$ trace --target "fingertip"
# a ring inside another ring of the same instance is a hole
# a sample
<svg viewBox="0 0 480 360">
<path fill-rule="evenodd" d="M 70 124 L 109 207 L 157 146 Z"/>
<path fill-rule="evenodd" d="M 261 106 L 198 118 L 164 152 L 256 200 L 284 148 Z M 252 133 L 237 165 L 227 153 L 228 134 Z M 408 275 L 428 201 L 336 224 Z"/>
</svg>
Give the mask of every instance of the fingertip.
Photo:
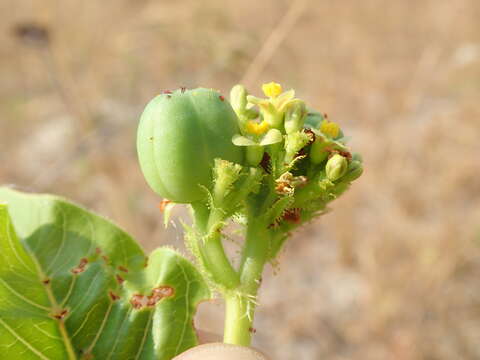
<svg viewBox="0 0 480 360">
<path fill-rule="evenodd" d="M 236 360 L 269 360 L 267 357 L 256 350 L 248 347 L 239 346 L 221 343 L 211 343 L 207 344 L 204 344 L 190 349 L 173 359 L 176 360 L 217 360 L 221 359 Z"/>
</svg>

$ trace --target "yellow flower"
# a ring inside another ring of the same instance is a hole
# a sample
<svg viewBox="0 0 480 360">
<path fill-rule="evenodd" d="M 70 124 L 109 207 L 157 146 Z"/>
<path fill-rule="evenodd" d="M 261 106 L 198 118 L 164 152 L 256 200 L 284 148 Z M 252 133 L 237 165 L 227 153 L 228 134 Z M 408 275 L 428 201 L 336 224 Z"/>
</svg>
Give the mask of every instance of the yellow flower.
<svg viewBox="0 0 480 360">
<path fill-rule="evenodd" d="M 262 89 L 265 95 L 271 98 L 275 98 L 281 94 L 282 92 L 282 86 L 279 84 L 274 82 L 270 82 L 262 85 Z"/>
<path fill-rule="evenodd" d="M 335 122 L 331 122 L 325 119 L 326 120 L 323 120 L 320 126 L 320 131 L 331 138 L 335 138 L 339 135 L 340 129 L 340 127 Z"/>
<path fill-rule="evenodd" d="M 247 132 L 251 133 L 252 134 L 260 135 L 264 133 L 269 129 L 269 125 L 266 121 L 262 121 L 261 123 L 256 122 L 256 121 L 251 120 L 247 122 L 246 126 Z"/>
</svg>

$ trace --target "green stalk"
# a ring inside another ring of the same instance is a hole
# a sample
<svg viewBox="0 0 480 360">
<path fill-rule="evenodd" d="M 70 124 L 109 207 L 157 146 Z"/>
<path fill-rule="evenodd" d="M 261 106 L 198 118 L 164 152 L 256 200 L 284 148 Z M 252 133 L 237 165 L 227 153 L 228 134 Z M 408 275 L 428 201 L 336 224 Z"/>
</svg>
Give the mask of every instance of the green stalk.
<svg viewBox="0 0 480 360">
<path fill-rule="evenodd" d="M 245 346 L 249 346 L 251 341 L 252 326 L 256 302 L 256 298 L 268 252 L 269 242 L 269 236 L 267 228 L 261 221 L 257 221 L 251 215 L 247 227 L 247 233 L 240 271 L 240 277 L 241 285 L 239 291 L 228 292 L 225 296 L 226 308 L 225 317 L 224 342 L 227 343 Z"/>
<path fill-rule="evenodd" d="M 192 203 L 192 207 L 194 214 L 196 227 L 202 235 L 202 238 L 198 240 L 198 248 L 201 256 L 201 260 L 205 269 L 209 272 L 216 283 L 227 289 L 232 289 L 236 287 L 240 284 L 240 277 L 231 264 L 225 252 L 221 239 L 220 229 L 215 229 L 216 224 L 223 220 L 221 210 L 212 209 L 209 213 L 208 207 L 204 204 L 200 203 Z"/>
</svg>

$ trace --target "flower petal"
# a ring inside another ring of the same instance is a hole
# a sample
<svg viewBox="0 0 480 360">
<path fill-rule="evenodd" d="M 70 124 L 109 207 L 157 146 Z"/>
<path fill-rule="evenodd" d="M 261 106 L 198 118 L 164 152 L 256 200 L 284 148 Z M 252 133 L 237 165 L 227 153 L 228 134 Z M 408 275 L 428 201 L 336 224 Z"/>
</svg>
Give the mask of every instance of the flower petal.
<svg viewBox="0 0 480 360">
<path fill-rule="evenodd" d="M 283 136 L 281 132 L 277 129 L 270 129 L 262 139 L 260 142 L 260 145 L 269 145 L 277 143 L 283 141 Z"/>
</svg>

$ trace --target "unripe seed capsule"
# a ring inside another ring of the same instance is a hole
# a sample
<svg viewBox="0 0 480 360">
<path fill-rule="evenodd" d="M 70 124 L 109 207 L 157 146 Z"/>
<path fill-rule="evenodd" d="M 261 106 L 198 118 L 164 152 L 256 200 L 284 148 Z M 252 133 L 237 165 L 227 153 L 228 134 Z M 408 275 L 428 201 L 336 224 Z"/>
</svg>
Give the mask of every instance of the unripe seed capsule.
<svg viewBox="0 0 480 360">
<path fill-rule="evenodd" d="M 231 141 L 232 136 L 239 132 L 236 115 L 228 102 L 221 99 L 219 93 L 210 89 L 200 88 L 186 91 L 176 90 L 170 94 L 157 96 L 147 105 L 141 117 L 137 135 L 137 150 L 142 171 L 148 183 L 156 193 L 174 202 L 189 203 L 200 200 L 206 195 L 201 186 L 212 189 L 212 170 L 215 157 L 237 163 L 242 163 L 244 156 L 244 148 L 233 145 Z"/>
</svg>

